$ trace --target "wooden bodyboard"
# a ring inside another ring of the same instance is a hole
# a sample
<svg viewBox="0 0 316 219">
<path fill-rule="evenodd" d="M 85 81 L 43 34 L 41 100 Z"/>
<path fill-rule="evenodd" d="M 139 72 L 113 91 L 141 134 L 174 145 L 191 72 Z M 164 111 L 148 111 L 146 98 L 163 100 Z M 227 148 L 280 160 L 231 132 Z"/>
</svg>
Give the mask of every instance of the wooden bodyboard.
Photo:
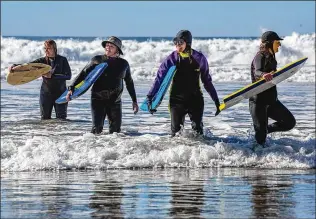
<svg viewBox="0 0 316 219">
<path fill-rule="evenodd" d="M 51 66 L 45 64 L 39 63 L 26 63 L 28 64 L 24 64 L 14 67 L 13 71 L 8 73 L 7 78 L 6 78 L 8 83 L 12 85 L 19 85 L 27 83 L 32 81 L 40 77 L 44 74 L 48 73 L 51 69 Z"/>
</svg>

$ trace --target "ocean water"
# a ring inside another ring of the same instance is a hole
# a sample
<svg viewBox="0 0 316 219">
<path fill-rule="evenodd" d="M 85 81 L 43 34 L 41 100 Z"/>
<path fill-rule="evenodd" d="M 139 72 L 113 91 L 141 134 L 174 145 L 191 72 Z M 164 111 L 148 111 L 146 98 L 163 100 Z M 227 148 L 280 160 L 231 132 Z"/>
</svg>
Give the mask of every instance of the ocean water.
<svg viewBox="0 0 316 219">
<path fill-rule="evenodd" d="M 211 168 L 209 169 L 181 169 L 145 170 L 71 171 L 61 171 L 55 172 L 45 171 L 28 173 L 24 172 L 4 173 L 1 182 L 1 218 L 149 218 L 305 218 L 315 218 L 315 172 L 311 170 L 278 170 L 235 168 Z"/>
<path fill-rule="evenodd" d="M 41 79 L 19 86 L 12 86 L 6 83 L 5 78 L 8 66 L 14 63 L 21 63 L 36 59 L 43 54 L 43 41 L 48 38 L 20 37 L 1 37 L 1 215 L 8 218 L 79 218 L 105 217 L 146 218 L 171 218 L 175 217 L 226 218 L 238 217 L 242 218 L 271 217 L 315 218 L 315 46 L 315 34 L 304 35 L 294 34 L 285 37 L 277 57 L 280 67 L 305 56 L 309 58 L 304 67 L 292 77 L 278 85 L 279 100 L 294 114 L 297 121 L 295 128 L 290 131 L 268 135 L 267 143 L 271 147 L 252 151 L 253 137 L 252 123 L 246 100 L 214 117 L 216 109 L 211 99 L 203 88 L 205 102 L 204 123 L 204 138 L 195 136 L 190 127 L 190 120 L 186 118 L 185 124 L 180 134 L 174 138 L 169 138 L 170 121 L 167 95 L 155 115 L 140 111 L 137 115 L 133 114 L 131 100 L 125 88 L 123 95 L 123 119 L 122 132 L 109 135 L 107 121 L 102 135 L 91 135 L 90 91 L 68 104 L 68 121 L 40 121 L 39 108 L 39 94 Z M 193 47 L 203 52 L 208 58 L 211 74 L 220 99 L 250 82 L 250 62 L 258 47 L 259 39 L 251 37 L 247 38 L 224 38 L 194 38 Z M 125 58 L 130 62 L 139 104 L 143 101 L 152 83 L 160 63 L 173 49 L 171 38 L 123 38 Z M 75 77 L 92 56 L 103 53 L 103 49 L 100 45 L 102 38 L 56 37 L 60 54 L 68 58 Z"/>
<path fill-rule="evenodd" d="M 81 70 L 93 56 L 104 53 L 101 43 L 106 37 L 101 37 L 95 38 L 91 37 L 5 37 L 1 36 L 1 78 L 5 78 L 7 67 L 14 63 L 21 63 L 28 62 L 44 55 L 43 42 L 49 38 L 56 40 L 58 47 L 58 52 L 62 55 L 68 58 L 74 76 L 78 74 Z M 214 81 L 224 82 L 239 81 L 239 82 L 250 81 L 249 67 L 252 60 L 258 49 L 260 42 L 259 37 L 222 37 L 220 38 L 205 37 L 201 38 L 193 38 L 193 48 L 201 52 L 207 57 L 212 75 Z M 174 48 L 171 37 L 122 37 L 124 57 L 130 64 L 134 80 L 153 80 L 161 62 Z M 280 51 L 276 56 L 279 63 L 279 67 L 306 56 L 309 58 L 306 63 L 300 74 L 295 75 L 289 79 L 290 81 L 303 82 L 315 82 L 315 33 L 302 35 L 295 33 L 291 35 L 285 36 Z"/>
</svg>

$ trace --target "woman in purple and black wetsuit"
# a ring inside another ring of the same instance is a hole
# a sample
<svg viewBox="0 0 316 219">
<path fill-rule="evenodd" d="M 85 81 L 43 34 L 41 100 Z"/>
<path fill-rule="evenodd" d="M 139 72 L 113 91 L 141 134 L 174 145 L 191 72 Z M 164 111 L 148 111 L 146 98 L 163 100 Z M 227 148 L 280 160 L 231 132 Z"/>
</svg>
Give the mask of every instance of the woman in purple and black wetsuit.
<svg viewBox="0 0 316 219">
<path fill-rule="evenodd" d="M 186 114 L 188 114 L 192 123 L 192 129 L 196 131 L 199 134 L 203 134 L 203 124 L 202 120 L 204 109 L 204 100 L 202 91 L 199 83 L 201 78 L 205 88 L 215 103 L 217 109 L 216 116 L 220 112 L 219 107 L 220 103 L 214 86 L 213 86 L 208 64 L 206 57 L 201 53 L 191 48 L 192 38 L 190 31 L 181 29 L 173 40 L 176 47 L 176 51 L 172 52 L 163 62 L 158 70 L 156 78 L 147 96 L 149 112 L 153 114 L 156 111 L 152 109 L 152 99 L 158 91 L 160 86 L 170 67 L 176 66 L 177 70 L 172 80 L 169 103 L 170 107 L 171 121 L 171 135 L 174 136 L 181 129 L 181 125 L 183 126 Z"/>
</svg>

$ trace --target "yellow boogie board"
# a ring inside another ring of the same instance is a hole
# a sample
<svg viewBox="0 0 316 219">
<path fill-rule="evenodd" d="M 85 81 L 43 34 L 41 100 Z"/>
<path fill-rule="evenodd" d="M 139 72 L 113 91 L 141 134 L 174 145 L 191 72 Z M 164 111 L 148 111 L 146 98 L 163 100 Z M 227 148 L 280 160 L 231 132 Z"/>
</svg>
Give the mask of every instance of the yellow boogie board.
<svg viewBox="0 0 316 219">
<path fill-rule="evenodd" d="M 258 81 L 248 85 L 227 96 L 223 99 L 223 103 L 219 106 L 221 111 L 228 108 L 233 106 L 245 99 L 249 99 L 249 98 L 262 92 L 283 81 L 293 75 L 301 69 L 305 63 L 308 58 L 304 57 L 287 65 L 273 73 L 273 79 L 270 81 L 265 81 L 265 79 L 261 79 Z"/>
<path fill-rule="evenodd" d="M 24 64 L 14 67 L 13 71 L 8 73 L 7 78 L 7 82 L 12 85 L 20 85 L 34 80 L 49 72 L 51 70 L 51 66 L 45 64 L 39 63 L 26 63 L 28 64 Z"/>
</svg>

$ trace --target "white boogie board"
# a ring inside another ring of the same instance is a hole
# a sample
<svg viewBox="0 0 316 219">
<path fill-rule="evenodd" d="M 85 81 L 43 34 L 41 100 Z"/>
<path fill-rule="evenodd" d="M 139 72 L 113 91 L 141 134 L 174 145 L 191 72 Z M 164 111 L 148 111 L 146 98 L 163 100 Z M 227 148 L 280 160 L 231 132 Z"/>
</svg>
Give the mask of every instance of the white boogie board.
<svg viewBox="0 0 316 219">
<path fill-rule="evenodd" d="M 273 74 L 273 79 L 270 81 L 266 82 L 264 78 L 258 81 L 248 85 L 227 96 L 223 99 L 223 103 L 219 106 L 221 111 L 235 105 L 245 99 L 249 99 L 249 98 L 262 92 L 283 81 L 293 75 L 300 70 L 305 63 L 308 58 L 306 57 L 301 59 L 300 59 L 289 64 L 280 69 L 274 73 Z"/>
</svg>

